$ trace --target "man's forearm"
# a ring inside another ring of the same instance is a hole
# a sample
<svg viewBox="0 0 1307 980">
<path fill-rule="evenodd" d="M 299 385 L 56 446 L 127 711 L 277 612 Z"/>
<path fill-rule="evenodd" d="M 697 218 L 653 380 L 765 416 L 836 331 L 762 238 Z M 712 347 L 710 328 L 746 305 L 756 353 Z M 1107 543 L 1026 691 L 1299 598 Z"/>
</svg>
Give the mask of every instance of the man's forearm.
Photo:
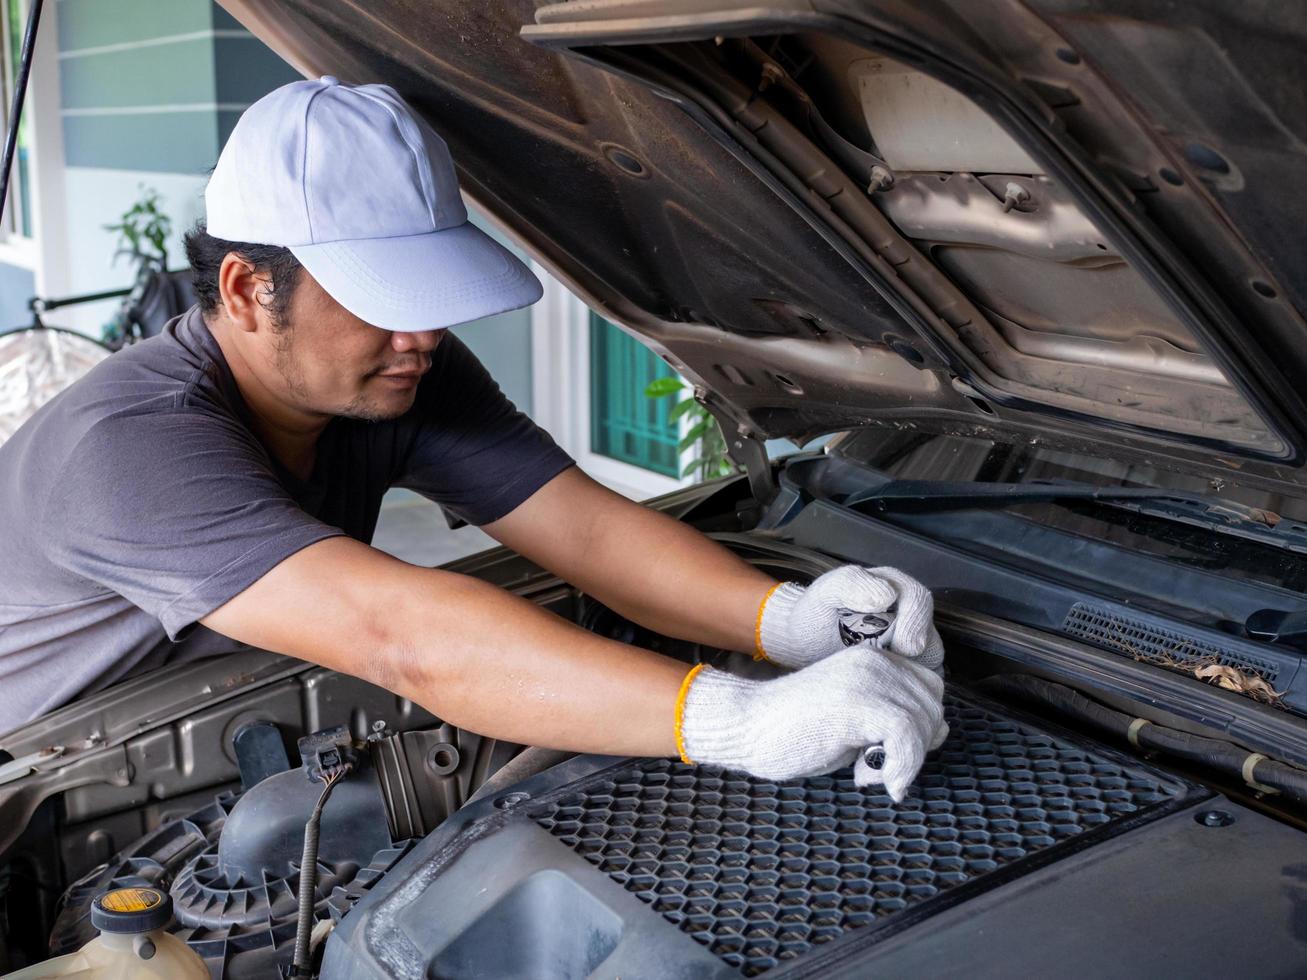
<svg viewBox="0 0 1307 980">
<path fill-rule="evenodd" d="M 424 601 L 417 595 L 407 615 L 393 624 L 393 632 L 401 645 L 413 633 L 419 636 L 414 676 L 408 681 L 414 698 L 454 725 L 524 744 L 606 754 L 675 755 L 674 719 L 677 694 L 690 666 L 652 652 L 604 639 L 499 588 L 450 573 L 430 572 L 431 591 Z M 457 579 L 456 594 L 450 595 L 449 579 Z"/>
<path fill-rule="evenodd" d="M 613 521 L 592 545 L 595 567 L 602 570 L 592 583 L 580 586 L 621 614 L 657 632 L 711 646 L 744 651 L 753 651 L 759 607 L 777 581 L 695 529 L 658 512 L 629 504 L 634 513 L 619 523 Z"/>
<path fill-rule="evenodd" d="M 243 592 L 203 618 L 202 623 L 234 639 L 304 659 L 369 680 L 419 704 L 452 725 L 511 742 L 618 755 L 667 756 L 679 753 L 695 762 L 739 768 L 768 779 L 787 779 L 843 766 L 869 744 L 885 745 L 888 761 L 879 771 L 854 767 L 859 785 L 883 781 L 895 799 L 901 798 L 927 751 L 944 737 L 941 678 L 926 668 L 868 646 L 837 652 L 808 667 L 771 680 L 755 680 L 701 666 L 695 668 L 645 650 L 605 640 L 485 582 L 445 571 L 415 568 L 345 537 L 320 541 L 285 559 Z M 709 565 L 718 559 L 707 549 L 700 556 Z M 696 549 L 688 538 L 670 546 Z"/>
<path fill-rule="evenodd" d="M 203 619 L 204 624 L 236 640 L 304 659 L 364 678 L 424 706 L 445 721 L 488 736 L 534 745 L 608 754 L 675 755 L 675 704 L 689 666 L 654 653 L 600 638 L 500 588 L 454 573 L 415 568 L 347 538 L 318 542 L 287 559 L 243 593 Z"/>
<path fill-rule="evenodd" d="M 713 646 L 751 652 L 760 604 L 777 582 L 696 530 L 665 515 L 628 500 L 603 487 L 574 468 L 559 475 L 506 518 L 485 527 L 489 533 L 633 621 L 664 634 Z"/>
</svg>

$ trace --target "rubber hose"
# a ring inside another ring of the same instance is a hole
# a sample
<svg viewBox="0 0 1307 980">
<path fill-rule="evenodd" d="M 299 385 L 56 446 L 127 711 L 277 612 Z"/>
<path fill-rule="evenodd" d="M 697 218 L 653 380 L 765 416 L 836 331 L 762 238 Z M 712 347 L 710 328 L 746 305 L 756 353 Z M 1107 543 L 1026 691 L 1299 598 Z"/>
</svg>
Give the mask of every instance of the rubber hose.
<svg viewBox="0 0 1307 980">
<path fill-rule="evenodd" d="M 1088 723 L 1113 736 L 1128 739 L 1136 717 L 1093 701 L 1072 688 L 1029 675 L 1004 675 L 987 679 L 981 686 L 990 692 L 1014 695 L 1020 700 L 1052 707 Z M 1159 752 L 1212 768 L 1246 782 L 1243 766 L 1254 753 L 1227 741 L 1196 735 L 1149 722 L 1135 728 L 1134 741 L 1140 748 Z M 1257 760 L 1252 773 L 1252 781 L 1276 790 L 1295 802 L 1307 803 L 1307 772 L 1269 758 Z"/>
</svg>

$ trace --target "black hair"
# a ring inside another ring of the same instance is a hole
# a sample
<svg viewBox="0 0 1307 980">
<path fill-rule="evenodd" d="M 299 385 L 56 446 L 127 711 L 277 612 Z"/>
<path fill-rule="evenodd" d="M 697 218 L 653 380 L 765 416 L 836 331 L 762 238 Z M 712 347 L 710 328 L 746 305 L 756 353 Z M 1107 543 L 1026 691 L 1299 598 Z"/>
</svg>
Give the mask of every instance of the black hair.
<svg viewBox="0 0 1307 980">
<path fill-rule="evenodd" d="M 206 315 L 215 312 L 221 304 L 218 279 L 222 261 L 228 253 L 234 252 L 254 267 L 256 271 L 267 276 L 267 283 L 261 292 L 260 301 L 277 328 L 285 326 L 285 317 L 298 281 L 301 264 L 287 247 L 224 240 L 208 234 L 202 221 L 184 236 L 185 251 L 192 271 L 194 286 L 201 311 Z"/>
</svg>

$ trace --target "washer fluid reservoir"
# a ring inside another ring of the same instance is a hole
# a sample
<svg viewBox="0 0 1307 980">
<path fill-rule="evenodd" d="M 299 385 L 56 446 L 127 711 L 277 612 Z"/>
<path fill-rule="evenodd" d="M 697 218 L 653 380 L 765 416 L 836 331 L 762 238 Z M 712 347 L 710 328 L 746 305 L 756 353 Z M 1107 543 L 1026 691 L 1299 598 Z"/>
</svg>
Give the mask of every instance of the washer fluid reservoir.
<svg viewBox="0 0 1307 980">
<path fill-rule="evenodd" d="M 96 898 L 91 907 L 91 922 L 101 933 L 76 952 L 54 958 L 7 975 L 3 980 L 31 980 L 73 977 L 86 980 L 210 980 L 210 973 L 203 960 L 182 940 L 166 931 L 172 920 L 172 899 L 166 892 L 147 887 L 114 889 Z"/>
</svg>

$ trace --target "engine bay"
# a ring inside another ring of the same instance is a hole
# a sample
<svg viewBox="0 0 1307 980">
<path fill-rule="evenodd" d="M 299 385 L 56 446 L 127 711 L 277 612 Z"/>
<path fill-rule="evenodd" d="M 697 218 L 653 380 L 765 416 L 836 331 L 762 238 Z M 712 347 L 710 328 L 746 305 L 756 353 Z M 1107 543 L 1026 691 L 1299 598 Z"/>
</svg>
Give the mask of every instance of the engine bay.
<svg viewBox="0 0 1307 980">
<path fill-rule="evenodd" d="M 215 977 L 261 977 L 288 966 L 295 936 L 303 829 L 321 786 L 310 781 L 295 748 L 300 737 L 328 733 L 355 750 L 360 762 L 324 808 L 314 907 L 319 918 L 335 922 L 419 842 L 477 794 L 565 757 L 488 739 L 443 723 L 419 706 L 350 676 L 253 650 L 156 673 L 57 712 L 9 740 L 0 786 L 5 792 L 0 879 L 0 968 L 6 970 L 78 949 L 96 934 L 90 922 L 91 900 L 111 888 L 151 886 L 171 893 L 176 931 L 204 958 Z M 650 633 L 514 555 L 504 558 L 502 584 L 593 632 L 692 662 L 723 654 Z M 808 579 L 831 565 L 819 556 L 797 560 L 785 550 L 741 546 L 751 560 L 784 577 Z M 61 744 L 26 754 L 22 737 Z M 139 713 L 145 703 L 156 705 L 164 718 Z M 478 574 L 495 580 L 494 565 Z"/>
<path fill-rule="evenodd" d="M 300 663 L 171 721 L 137 718 L 139 733 L 108 746 L 115 723 L 107 692 L 75 718 L 56 718 L 45 726 L 97 727 L 103 743 L 76 766 L 34 770 L 5 789 L 59 779 L 7 855 L 3 880 L 5 955 L 12 966 L 75 950 L 92 937 L 91 902 L 110 889 L 149 887 L 171 894 L 175 933 L 203 958 L 213 977 L 286 976 L 296 942 L 304 827 L 322 788 L 308 774 L 348 757 L 351 769 L 324 807 L 313 875 L 311 952 L 322 977 L 693 976 L 856 974 L 883 958 L 891 974 L 922 950 L 902 938 L 967 912 L 951 940 L 965 945 L 968 917 L 1010 916 L 1023 889 L 1065 889 L 1070 868 L 1106 868 L 1123 847 L 1162 873 L 1165 847 L 1211 849 L 1192 835 L 1220 833 L 1257 854 L 1254 865 L 1278 861 L 1299 845 L 1297 831 L 1215 793 L 1210 780 L 1133 754 L 1110 723 L 1065 709 L 1076 693 L 976 646 L 970 649 L 950 636 L 949 741 L 932 755 L 906 801 L 854 787 L 848 772 L 782 784 L 662 759 L 583 757 L 497 742 L 441 723 L 422 709 L 347 676 Z M 657 636 L 507 552 L 467 559 L 476 572 L 595 632 L 679 658 L 743 671 L 771 669 L 746 657 Z M 719 534 L 740 555 L 781 578 L 810 580 L 834 563 L 824 555 L 763 534 Z M 1218 851 L 1186 865 L 1202 881 L 1228 875 Z M 128 761 L 107 782 L 84 777 L 95 758 Z M 153 680 L 153 700 L 187 673 L 213 668 L 194 664 Z M 1111 955 L 1142 955 L 1138 939 L 1124 940 Z"/>
</svg>

